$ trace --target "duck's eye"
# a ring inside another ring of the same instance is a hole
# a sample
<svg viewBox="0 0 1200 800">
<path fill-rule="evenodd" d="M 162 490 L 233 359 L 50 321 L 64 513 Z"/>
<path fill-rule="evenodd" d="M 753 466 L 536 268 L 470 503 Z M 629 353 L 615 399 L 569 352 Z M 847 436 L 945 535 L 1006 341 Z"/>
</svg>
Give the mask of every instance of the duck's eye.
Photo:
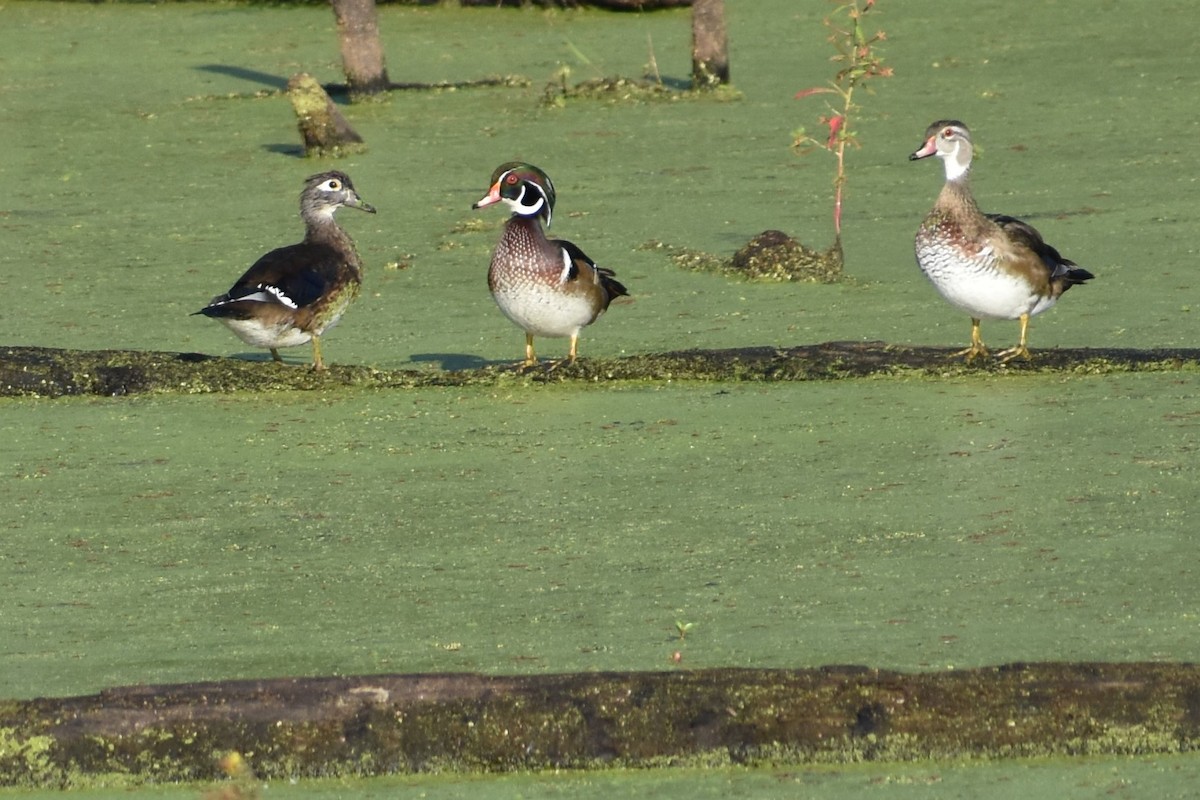
<svg viewBox="0 0 1200 800">
<path fill-rule="evenodd" d="M 943 132 L 943 137 L 949 139 L 954 138 L 955 132 L 953 128 L 946 128 Z"/>
<path fill-rule="evenodd" d="M 327 188 L 332 191 L 337 191 L 341 189 L 342 185 L 340 181 L 336 179 L 330 179 L 326 184 Z"/>
<path fill-rule="evenodd" d="M 505 177 L 505 182 L 509 185 L 516 185 L 520 180 L 519 176 L 514 173 L 510 173 Z"/>
</svg>

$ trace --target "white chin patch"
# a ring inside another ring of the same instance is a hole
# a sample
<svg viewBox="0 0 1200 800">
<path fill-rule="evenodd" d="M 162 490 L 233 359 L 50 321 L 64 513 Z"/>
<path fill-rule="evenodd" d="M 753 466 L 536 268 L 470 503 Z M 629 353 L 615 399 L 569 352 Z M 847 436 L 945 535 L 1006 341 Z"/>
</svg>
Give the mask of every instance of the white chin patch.
<svg viewBox="0 0 1200 800">
<path fill-rule="evenodd" d="M 956 147 L 954 151 L 948 154 L 943 158 L 947 180 L 956 180 L 965 174 L 968 170 L 969 166 L 969 161 L 963 164 L 960 160 L 961 156 L 961 148 Z"/>
</svg>

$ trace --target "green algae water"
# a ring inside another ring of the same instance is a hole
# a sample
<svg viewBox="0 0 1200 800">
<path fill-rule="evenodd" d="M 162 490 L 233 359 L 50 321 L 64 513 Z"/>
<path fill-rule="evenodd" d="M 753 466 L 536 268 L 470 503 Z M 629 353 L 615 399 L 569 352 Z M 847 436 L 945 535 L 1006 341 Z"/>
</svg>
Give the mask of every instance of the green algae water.
<svg viewBox="0 0 1200 800">
<path fill-rule="evenodd" d="M 1189 516 L 1196 494 L 1197 398 L 1194 374 L 888 379 L 773 385 L 671 383 L 142 398 L 1 401 L 0 697 L 70 695 L 122 684 L 284 675 L 473 670 L 497 673 L 850 663 L 918 670 L 1029 660 L 1197 660 L 1197 592 Z M 333 164 L 349 172 L 379 217 L 343 220 L 368 263 L 365 293 L 324 343 L 331 362 L 431 369 L 519 359 L 523 340 L 488 298 L 483 274 L 502 221 L 469 211 L 496 164 L 521 157 L 547 169 L 560 192 L 554 230 L 618 273 L 634 295 L 583 332 L 582 356 L 841 339 L 965 345 L 970 323 L 943 303 L 912 263 L 911 236 L 942 182 L 937 170 L 905 160 L 931 119 L 962 117 L 984 146 L 973 184 L 984 209 L 1025 216 L 1098 279 L 1032 322 L 1030 346 L 1168 347 L 1194 344 L 1189 124 L 1171 111 L 1200 99 L 1190 39 L 1191 4 L 1158 5 L 1154 16 L 1069 2 L 1041 6 L 1019 31 L 998 23 L 999 8 L 952 18 L 925 1 L 879 6 L 896 75 L 866 99 L 845 214 L 848 283 L 834 286 L 755 284 L 677 270 L 648 240 L 728 254 L 764 228 L 780 228 L 817 247 L 829 243 L 829 162 L 788 152 L 792 129 L 812 123 L 820 104 L 791 96 L 830 77 L 820 5 L 766 0 L 729 7 L 733 76 L 742 99 L 725 102 L 539 104 L 542 89 L 566 65 L 575 79 L 641 72 L 652 54 L 668 81 L 687 77 L 688 14 L 381 8 L 391 78 L 424 82 L 524 74 L 528 88 L 396 93 L 387 102 L 345 109 L 370 149 L 342 162 L 303 161 L 287 100 L 271 93 L 296 71 L 340 79 L 330 10 L 214 4 L 104 5 L 10 2 L 0 8 L 0 127 L 8 141 L 0 168 L 9 190 L 0 201 L 0 339 L 4 344 L 244 352 L 222 327 L 189 316 L 268 249 L 300 238 L 295 202 L 303 177 Z M 899 795 L 1022 790 L 1046 798 L 1135 790 L 1167 797 L 1196 778 L 1190 758 L 985 767 L 424 780 L 271 790 L 370 796 L 411 789 L 432 797 L 638 794 L 771 796 L 780 789 L 859 797 L 866 786 Z M 1015 342 L 1016 323 L 984 323 L 990 345 Z M 543 356 L 565 353 L 565 342 L 543 342 Z"/>
<path fill-rule="evenodd" d="M 292 784 L 276 782 L 263 785 L 263 796 L 288 800 L 379 799 L 410 796 L 431 800 L 459 800 L 481 798 L 503 798 L 597 800 L 644 797 L 713 800 L 728 798 L 810 797 L 825 800 L 856 800 L 862 797 L 942 799 L 969 797 L 985 800 L 1005 800 L 1014 796 L 1079 800 L 1102 796 L 1133 797 L 1150 796 L 1172 800 L 1193 797 L 1187 784 L 1200 778 L 1200 761 L 1193 754 L 1171 758 L 1079 759 L 1067 764 L 1061 761 L 997 762 L 978 764 L 861 764 L 835 767 L 819 766 L 803 769 L 727 769 L 616 770 L 584 773 L 559 772 L 511 776 L 411 776 L 360 781 L 313 780 Z M 32 800 L 85 797 L 89 800 L 116 800 L 131 797 L 128 788 L 79 792 L 0 792 L 0 796 Z M 132 796 L 168 800 L 195 798 L 210 786 L 140 789 Z"/>
<path fill-rule="evenodd" d="M 1195 659 L 1186 511 L 1192 500 L 1198 407 L 1172 375 L 1099 379 L 825 383 L 762 387 L 632 386 L 459 393 L 451 390 L 359 394 L 6 403 L 2 433 L 19 456 L 2 488 L 13 577 L 5 593 L 21 610 L 7 645 L 11 695 L 87 693 L 112 684 L 300 674 L 444 671 L 531 672 L 665 668 L 676 649 L 687 666 L 811 666 L 838 662 L 917 670 L 1036 660 Z M 1112 409 L 1101 427 L 1080 418 L 1080 408 Z M 695 626 L 680 642 L 676 621 Z"/>
</svg>

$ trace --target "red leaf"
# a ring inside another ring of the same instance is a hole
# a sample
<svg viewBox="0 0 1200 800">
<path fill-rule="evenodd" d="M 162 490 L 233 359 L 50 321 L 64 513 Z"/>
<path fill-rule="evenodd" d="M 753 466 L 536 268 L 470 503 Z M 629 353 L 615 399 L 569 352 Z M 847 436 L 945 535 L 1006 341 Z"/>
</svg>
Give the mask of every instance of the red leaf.
<svg viewBox="0 0 1200 800">
<path fill-rule="evenodd" d="M 795 94 L 794 99 L 800 99 L 817 94 L 824 93 L 831 93 L 833 90 L 827 87 L 812 87 L 814 88 L 805 89 L 800 91 Z"/>
<path fill-rule="evenodd" d="M 833 149 L 838 139 L 838 135 L 844 124 L 846 118 L 842 115 L 835 115 L 827 121 L 830 132 L 827 142 L 827 148 Z"/>
</svg>

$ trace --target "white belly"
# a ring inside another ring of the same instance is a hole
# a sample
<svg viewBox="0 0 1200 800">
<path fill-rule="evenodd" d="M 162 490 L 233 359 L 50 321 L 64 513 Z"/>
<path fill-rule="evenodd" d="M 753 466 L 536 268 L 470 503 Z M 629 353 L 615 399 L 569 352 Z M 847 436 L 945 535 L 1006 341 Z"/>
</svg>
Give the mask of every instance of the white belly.
<svg viewBox="0 0 1200 800">
<path fill-rule="evenodd" d="M 311 341 L 311 334 L 290 325 L 282 326 L 265 325 L 256 320 L 242 320 L 227 318 L 219 318 L 238 338 L 248 345 L 264 348 L 276 348 L 297 346 Z"/>
<path fill-rule="evenodd" d="M 976 258 L 968 259 L 937 245 L 922 247 L 918 241 L 917 260 L 922 270 L 944 298 L 952 305 L 975 318 L 988 319 L 1016 319 L 1026 314 L 1035 315 L 1054 305 L 1055 298 L 1038 294 L 1025 279 L 996 269 L 995 260 L 989 248 L 982 251 Z"/>
<path fill-rule="evenodd" d="M 583 294 L 568 293 L 539 283 L 530 282 L 510 287 L 498 287 L 493 293 L 496 302 L 502 312 L 516 325 L 531 335 L 542 337 L 567 337 L 577 335 L 581 328 L 594 321 L 596 312 Z"/>
<path fill-rule="evenodd" d="M 1016 319 L 1026 314 L 1034 315 L 1053 305 L 1054 299 L 1041 296 L 1030 290 L 1025 283 L 1002 274 L 990 271 L 977 274 L 965 273 L 927 274 L 943 297 L 952 305 L 975 318 L 1000 319 Z"/>
</svg>

